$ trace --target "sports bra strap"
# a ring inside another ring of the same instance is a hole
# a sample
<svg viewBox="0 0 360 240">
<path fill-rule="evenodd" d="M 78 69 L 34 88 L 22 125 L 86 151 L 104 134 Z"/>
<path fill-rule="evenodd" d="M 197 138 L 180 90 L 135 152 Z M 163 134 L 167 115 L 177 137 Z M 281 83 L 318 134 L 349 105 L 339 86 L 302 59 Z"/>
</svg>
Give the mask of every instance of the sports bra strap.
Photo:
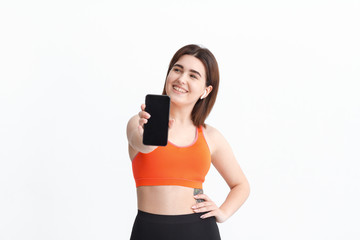
<svg viewBox="0 0 360 240">
<path fill-rule="evenodd" d="M 197 127 L 198 131 L 198 133 L 202 133 L 203 131 L 203 126 L 202 125 L 199 127 Z"/>
</svg>

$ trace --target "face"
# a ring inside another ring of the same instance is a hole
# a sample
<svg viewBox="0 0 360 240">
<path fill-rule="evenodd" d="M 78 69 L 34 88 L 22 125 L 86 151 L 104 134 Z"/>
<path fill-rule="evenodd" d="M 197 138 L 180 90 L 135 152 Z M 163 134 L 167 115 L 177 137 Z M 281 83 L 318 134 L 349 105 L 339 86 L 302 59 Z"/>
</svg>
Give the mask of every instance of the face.
<svg viewBox="0 0 360 240">
<path fill-rule="evenodd" d="M 178 104 L 195 104 L 200 97 L 204 94 L 205 90 L 207 90 L 206 96 L 209 94 L 212 88 L 211 86 L 206 87 L 206 70 L 202 62 L 197 58 L 193 56 L 189 55 L 183 55 L 174 65 L 170 71 L 167 77 L 166 82 L 166 92 L 168 96 L 170 96 L 172 102 Z"/>
</svg>

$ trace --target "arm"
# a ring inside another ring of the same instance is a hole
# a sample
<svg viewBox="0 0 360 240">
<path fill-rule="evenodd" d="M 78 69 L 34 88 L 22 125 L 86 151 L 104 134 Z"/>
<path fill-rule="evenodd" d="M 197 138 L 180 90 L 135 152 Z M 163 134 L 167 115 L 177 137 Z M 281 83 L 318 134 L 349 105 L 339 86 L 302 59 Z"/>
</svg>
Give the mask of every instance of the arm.
<svg viewBox="0 0 360 240">
<path fill-rule="evenodd" d="M 200 212 L 211 211 L 203 216 L 203 218 L 215 216 L 218 222 L 224 222 L 237 211 L 246 200 L 248 198 L 250 191 L 249 183 L 244 174 L 237 161 L 229 144 L 219 131 L 209 125 L 205 131 L 207 139 L 211 152 L 212 163 L 227 183 L 230 189 L 230 191 L 225 201 L 219 208 L 204 194 L 198 195 L 198 198 L 203 198 L 206 202 L 197 204 L 197 208 L 201 208 Z"/>
</svg>

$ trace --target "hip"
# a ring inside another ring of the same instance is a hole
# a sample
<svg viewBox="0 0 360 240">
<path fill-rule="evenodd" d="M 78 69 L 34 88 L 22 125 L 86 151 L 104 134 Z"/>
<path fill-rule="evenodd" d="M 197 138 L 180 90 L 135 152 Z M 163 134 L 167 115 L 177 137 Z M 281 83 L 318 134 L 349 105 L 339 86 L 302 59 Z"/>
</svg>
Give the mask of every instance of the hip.
<svg viewBox="0 0 360 240">
<path fill-rule="evenodd" d="M 191 240 L 220 240 L 220 233 L 214 216 L 212 217 L 201 220 L 200 216 L 205 213 L 198 213 L 175 215 L 166 215 L 154 214 L 138 210 L 138 213 L 135 219 L 130 240 L 150 240 L 154 239 L 159 240 L 166 240 L 170 239 L 175 240 L 184 240 L 182 239 Z"/>
</svg>

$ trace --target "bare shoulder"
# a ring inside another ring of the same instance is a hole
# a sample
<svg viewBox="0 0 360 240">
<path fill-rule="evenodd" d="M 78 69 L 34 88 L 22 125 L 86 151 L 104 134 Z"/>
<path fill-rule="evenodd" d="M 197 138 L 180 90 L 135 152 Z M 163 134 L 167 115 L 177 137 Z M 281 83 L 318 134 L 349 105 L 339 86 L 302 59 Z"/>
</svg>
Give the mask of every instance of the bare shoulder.
<svg viewBox="0 0 360 240">
<path fill-rule="evenodd" d="M 215 138 L 221 135 L 222 137 L 222 135 L 219 130 L 218 130 L 214 127 L 208 124 L 206 124 L 206 129 L 204 126 L 203 130 L 206 135 L 209 139 L 209 140 L 213 138 Z"/>
<path fill-rule="evenodd" d="M 228 144 L 225 138 L 221 132 L 219 130 L 212 126 L 208 124 L 206 124 L 206 128 L 203 128 L 204 135 L 207 142 L 209 146 L 211 154 L 215 153 L 217 151 L 222 148 L 226 145 L 228 145 Z"/>
</svg>

